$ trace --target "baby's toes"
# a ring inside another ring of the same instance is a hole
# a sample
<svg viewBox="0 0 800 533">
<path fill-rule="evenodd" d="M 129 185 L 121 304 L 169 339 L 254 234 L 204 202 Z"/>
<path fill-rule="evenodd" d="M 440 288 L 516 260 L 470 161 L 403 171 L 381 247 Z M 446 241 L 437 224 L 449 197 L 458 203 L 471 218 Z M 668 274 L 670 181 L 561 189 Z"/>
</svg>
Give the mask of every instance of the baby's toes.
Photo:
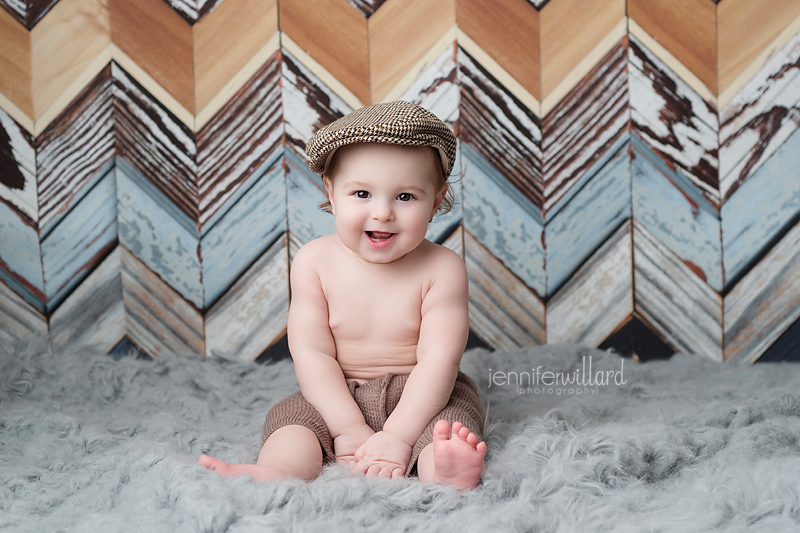
<svg viewBox="0 0 800 533">
<path fill-rule="evenodd" d="M 447 420 L 441 419 L 435 425 L 433 429 L 433 440 L 436 441 L 449 440 L 450 434 L 450 425 Z"/>
<path fill-rule="evenodd" d="M 466 439 L 467 442 L 470 446 L 474 448 L 478 445 L 479 441 L 479 438 L 475 434 L 470 432 Z"/>
<path fill-rule="evenodd" d="M 485 442 L 481 441 L 476 447 L 476 449 L 480 456 L 483 457 L 487 454 L 488 450 L 488 447 Z"/>
</svg>

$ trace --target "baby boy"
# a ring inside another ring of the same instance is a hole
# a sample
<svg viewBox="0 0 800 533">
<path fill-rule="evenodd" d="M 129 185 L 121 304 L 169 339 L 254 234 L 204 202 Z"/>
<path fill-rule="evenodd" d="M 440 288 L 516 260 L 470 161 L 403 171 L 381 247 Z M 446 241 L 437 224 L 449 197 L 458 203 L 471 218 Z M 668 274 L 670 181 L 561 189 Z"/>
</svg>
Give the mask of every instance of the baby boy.
<svg viewBox="0 0 800 533">
<path fill-rule="evenodd" d="M 436 482 L 470 490 L 479 484 L 487 447 L 479 438 L 483 429 L 483 414 L 475 384 L 458 369 L 468 334 L 468 282 L 464 263 L 455 252 L 425 239 L 428 224 L 436 212 L 447 212 L 454 200 L 447 181 L 455 159 L 456 139 L 445 123 L 417 104 L 399 101 L 362 108 L 319 130 L 306 144 L 312 170 L 321 173 L 329 201 L 324 207 L 335 216 L 336 233 L 310 241 L 297 252 L 291 266 L 291 297 L 287 333 L 300 391 L 275 405 L 267 415 L 261 452 L 256 465 L 234 465 L 203 455 L 199 464 L 225 475 L 249 475 L 262 480 L 289 477 L 314 479 L 324 463 L 334 460 L 370 477 L 398 477 L 417 473 L 421 482 Z"/>
</svg>

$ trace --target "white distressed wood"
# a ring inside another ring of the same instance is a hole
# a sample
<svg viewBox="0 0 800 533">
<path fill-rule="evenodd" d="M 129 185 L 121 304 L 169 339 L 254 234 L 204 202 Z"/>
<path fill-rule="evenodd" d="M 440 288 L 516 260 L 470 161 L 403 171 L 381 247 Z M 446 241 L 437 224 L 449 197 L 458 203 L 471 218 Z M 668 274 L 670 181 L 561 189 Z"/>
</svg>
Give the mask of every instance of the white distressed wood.
<svg viewBox="0 0 800 533">
<path fill-rule="evenodd" d="M 635 221 L 633 235 L 634 259 L 635 310 L 677 351 L 705 356 L 716 361 L 722 361 L 722 297 L 702 280 L 677 256 L 642 225 Z"/>
<path fill-rule="evenodd" d="M 4 129 L 8 137 L 12 155 L 24 180 L 22 188 L 12 188 L 5 186 L 0 178 L 0 196 L 14 205 L 34 221 L 38 221 L 38 200 L 36 178 L 36 169 L 34 144 L 29 134 L 0 108 L 0 128 Z"/>
<path fill-rule="evenodd" d="M 289 274 L 287 240 L 284 236 L 262 255 L 251 268 L 247 270 L 227 293 L 215 304 L 207 314 L 205 327 L 206 339 L 206 355 L 252 362 L 277 339 L 283 335 L 286 329 L 289 304 Z"/>
<path fill-rule="evenodd" d="M 630 221 L 626 221 L 584 264 L 547 303 L 547 343 L 581 343 L 596 347 L 609 337 L 633 312 L 632 251 Z"/>
<path fill-rule="evenodd" d="M 0 340 L 12 343 L 34 337 L 47 338 L 48 332 L 47 322 L 43 315 L 0 281 L 0 329 Z"/>
</svg>

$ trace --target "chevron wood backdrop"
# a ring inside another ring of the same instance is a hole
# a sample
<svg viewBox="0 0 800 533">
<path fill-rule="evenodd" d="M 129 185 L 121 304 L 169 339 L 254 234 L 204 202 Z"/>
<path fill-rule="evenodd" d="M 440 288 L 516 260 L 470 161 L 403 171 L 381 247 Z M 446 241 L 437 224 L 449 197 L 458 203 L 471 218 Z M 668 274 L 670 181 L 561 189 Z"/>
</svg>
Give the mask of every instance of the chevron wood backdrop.
<svg viewBox="0 0 800 533">
<path fill-rule="evenodd" d="M 580 342 L 648 359 L 681 351 L 719 361 L 798 359 L 800 340 L 800 0 L 217 0 L 0 0 L 0 337 L 9 340 L 45 335 L 54 347 L 94 342 L 107 352 L 130 342 L 150 356 L 173 351 L 255 360 L 284 337 L 289 299 L 288 266 L 299 246 L 334 229 L 332 217 L 316 209 L 324 197 L 320 180 L 309 172 L 303 146 L 314 131 L 362 105 L 398 99 L 417 101 L 449 123 L 459 138 L 457 208 L 431 225 L 428 238 L 456 250 L 466 261 L 470 279 L 470 322 L 474 336 L 493 348 L 509 348 L 559 342 Z"/>
</svg>

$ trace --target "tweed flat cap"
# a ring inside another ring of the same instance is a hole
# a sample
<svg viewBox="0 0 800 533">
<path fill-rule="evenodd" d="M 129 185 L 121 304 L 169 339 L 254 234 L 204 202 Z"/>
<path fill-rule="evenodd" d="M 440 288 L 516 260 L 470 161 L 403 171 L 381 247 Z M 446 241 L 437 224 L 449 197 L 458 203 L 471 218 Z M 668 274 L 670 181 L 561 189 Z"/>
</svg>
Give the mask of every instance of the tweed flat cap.
<svg viewBox="0 0 800 533">
<path fill-rule="evenodd" d="M 444 175 L 449 176 L 454 164 L 456 149 L 456 138 L 444 122 L 420 105 L 404 101 L 396 101 L 363 107 L 318 130 L 309 140 L 306 146 L 306 152 L 310 159 L 310 169 L 317 173 L 322 173 L 336 149 L 349 144 L 360 143 L 381 143 L 411 146 L 430 146 L 438 149 L 441 158 Z"/>
</svg>

